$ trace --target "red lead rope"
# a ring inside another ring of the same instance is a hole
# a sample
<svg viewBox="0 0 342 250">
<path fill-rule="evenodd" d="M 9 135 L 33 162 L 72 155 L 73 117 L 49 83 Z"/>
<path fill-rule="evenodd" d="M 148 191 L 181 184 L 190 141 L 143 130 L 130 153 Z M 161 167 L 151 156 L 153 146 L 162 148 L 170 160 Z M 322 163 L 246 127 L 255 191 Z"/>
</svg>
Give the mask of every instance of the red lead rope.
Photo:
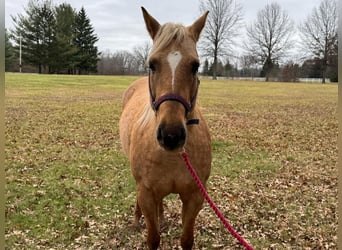
<svg viewBox="0 0 342 250">
<path fill-rule="evenodd" d="M 210 206 L 214 211 L 224 225 L 232 235 L 233 236 L 248 250 L 254 250 L 254 248 L 247 243 L 233 228 L 226 219 L 222 213 L 216 205 L 211 199 L 206 191 L 205 187 L 204 187 L 195 171 L 190 162 L 187 154 L 184 150 L 180 153 L 189 171 L 193 177 L 203 196 L 206 199 Z"/>
</svg>

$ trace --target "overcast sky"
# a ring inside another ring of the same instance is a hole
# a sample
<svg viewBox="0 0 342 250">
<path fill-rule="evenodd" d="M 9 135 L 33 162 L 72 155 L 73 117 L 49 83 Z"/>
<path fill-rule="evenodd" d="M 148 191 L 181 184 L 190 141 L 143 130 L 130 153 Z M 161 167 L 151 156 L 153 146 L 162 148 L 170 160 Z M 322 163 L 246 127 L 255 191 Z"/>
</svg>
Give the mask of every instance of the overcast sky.
<svg viewBox="0 0 342 250">
<path fill-rule="evenodd" d="M 119 50 L 132 50 L 133 47 L 149 40 L 149 37 L 144 25 L 140 7 L 144 6 L 161 24 L 167 22 L 179 22 L 189 26 L 197 18 L 202 14 L 199 11 L 199 0 L 103 0 L 53 0 L 53 4 L 59 4 L 65 2 L 70 3 L 72 7 L 78 10 L 83 6 L 92 23 L 99 40 L 97 45 L 100 51 L 110 50 L 112 52 Z M 273 2 L 280 4 L 283 9 L 287 11 L 290 17 L 295 21 L 296 25 L 307 17 L 312 11 L 312 9 L 320 4 L 321 0 L 236 0 L 242 5 L 244 14 L 244 23 L 248 24 L 255 20 L 257 12 L 263 8 L 267 4 Z M 17 16 L 18 13 L 24 13 L 24 8 L 27 6 L 28 0 L 5 0 L 5 25 L 8 30 L 13 27 L 11 16 Z"/>
</svg>

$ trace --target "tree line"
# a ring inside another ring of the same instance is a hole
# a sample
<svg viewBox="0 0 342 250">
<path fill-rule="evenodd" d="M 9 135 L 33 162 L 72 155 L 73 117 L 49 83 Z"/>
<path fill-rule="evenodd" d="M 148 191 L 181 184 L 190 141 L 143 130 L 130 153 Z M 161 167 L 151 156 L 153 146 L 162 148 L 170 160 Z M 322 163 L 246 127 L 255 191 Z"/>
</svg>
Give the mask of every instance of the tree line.
<svg viewBox="0 0 342 250">
<path fill-rule="evenodd" d="M 132 52 L 125 50 L 117 51 L 113 53 L 108 50 L 102 53 L 101 54 L 97 67 L 98 73 L 104 75 L 139 75 L 146 74 L 147 70 L 146 62 L 149 54 L 152 47 L 152 43 L 147 41 L 139 45 L 135 46 Z"/>
<path fill-rule="evenodd" d="M 337 0 L 322 0 L 319 6 L 314 8 L 304 21 L 298 25 L 297 30 L 293 21 L 285 10 L 283 10 L 279 4 L 275 2 L 268 4 L 262 9 L 258 11 L 256 19 L 251 23 L 246 25 L 246 37 L 242 46 L 244 54 L 239 57 L 242 65 L 247 69 L 260 67 L 260 77 L 265 77 L 267 81 L 279 72 L 279 65 L 284 63 L 290 51 L 298 46 L 293 38 L 298 29 L 300 37 L 300 43 L 298 47 L 303 53 L 301 60 L 304 60 L 304 67 L 310 65 L 318 71 L 318 75 L 324 84 L 326 76 L 337 82 L 338 35 L 337 32 Z M 220 60 L 224 61 L 228 58 L 234 58 L 234 49 L 236 46 L 234 39 L 239 35 L 242 27 L 242 7 L 236 0 L 200 0 L 200 9 L 203 13 L 206 9 L 210 11 L 204 31 L 201 46 L 202 55 L 210 59 L 213 65 L 212 76 L 216 79 L 219 67 Z M 284 66 L 285 72 L 291 71 L 294 75 L 298 69 L 299 65 L 291 62 Z"/>
<path fill-rule="evenodd" d="M 322 78 L 322 73 L 321 64 L 320 60 L 316 59 L 306 59 L 302 64 L 296 63 L 291 60 L 282 65 L 275 63 L 272 68 L 272 70 L 269 74 L 269 80 L 275 81 L 290 82 L 296 82 L 300 80 L 300 78 Z M 216 77 L 233 78 L 252 78 L 260 77 L 265 78 L 261 68 L 256 65 L 250 66 L 249 62 L 249 58 L 241 57 L 239 60 L 240 67 L 237 66 L 237 64 L 232 63 L 228 60 L 225 62 L 218 60 L 216 72 Z M 203 63 L 203 67 L 201 73 L 204 76 L 213 76 L 214 66 L 212 62 L 209 62 L 207 58 Z M 337 70 L 330 66 L 328 68 L 327 75 L 331 82 L 338 82 L 338 74 Z M 337 68 L 337 58 L 334 64 Z"/>
<path fill-rule="evenodd" d="M 55 6 L 48 0 L 43 1 L 35 0 L 30 0 L 25 10 L 25 13 L 12 17 L 14 25 L 14 29 L 6 32 L 6 70 L 10 70 L 11 67 L 15 67 L 14 58 L 22 58 L 21 65 L 17 65 L 21 69 L 22 65 L 31 65 L 40 73 L 58 73 L 79 74 L 96 72 L 99 54 L 96 43 L 99 39 L 95 33 L 90 21 L 83 7 L 77 12 L 70 4 L 65 3 Z M 10 38 L 15 42 L 15 46 L 11 45 Z"/>
<path fill-rule="evenodd" d="M 243 25 L 243 9 L 237 0 L 200 0 L 199 7 L 200 12 L 210 11 L 205 28 L 202 32 L 199 48 L 200 55 L 203 60 L 201 74 L 210 75 L 215 79 L 219 76 L 233 77 L 238 76 L 265 77 L 266 81 L 277 78 L 281 80 L 295 81 L 300 77 L 307 77 L 322 78 L 323 84 L 328 76 L 332 82 L 338 80 L 337 68 L 338 48 L 337 21 L 337 0 L 322 0 L 319 6 L 315 7 L 302 23 L 296 26 L 285 10 L 277 3 L 266 4 L 264 8 L 258 11 L 256 19 L 249 24 Z M 11 47 L 18 53 L 18 47 L 21 36 L 23 51 L 23 59 L 25 63 L 38 67 L 39 72 L 58 73 L 85 73 L 96 72 L 100 74 L 146 74 L 146 60 L 152 45 L 149 41 L 138 45 L 131 51 L 107 51 L 99 53 L 95 44 L 98 40 L 83 7 L 78 13 L 68 4 L 63 4 L 53 7 L 51 1 L 45 0 L 31 0 L 24 14 L 13 18 L 16 28 L 5 35 L 14 41 L 16 45 Z M 10 40 L 6 37 L 6 70 L 12 57 L 10 52 L 11 48 Z M 245 27 L 246 35 L 241 45 L 236 44 L 236 39 L 241 33 Z M 288 54 L 295 48 L 301 51 L 297 59 L 289 58 Z M 237 55 L 236 50 L 238 45 L 243 51 L 241 55 Z M 296 42 L 293 37 L 297 33 L 301 41 Z"/>
</svg>

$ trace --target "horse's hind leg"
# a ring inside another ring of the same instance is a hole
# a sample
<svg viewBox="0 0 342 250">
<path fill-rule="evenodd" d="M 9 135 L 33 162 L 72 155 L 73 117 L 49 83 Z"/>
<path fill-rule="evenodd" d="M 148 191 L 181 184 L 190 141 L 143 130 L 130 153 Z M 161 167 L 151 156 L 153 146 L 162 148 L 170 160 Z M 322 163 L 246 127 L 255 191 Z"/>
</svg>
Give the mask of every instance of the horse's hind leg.
<svg viewBox="0 0 342 250">
<path fill-rule="evenodd" d="M 188 193 L 184 195 L 181 194 L 181 199 L 183 203 L 182 212 L 182 218 L 183 230 L 181 238 L 181 245 L 183 250 L 191 250 L 193 245 L 194 239 L 193 232 L 194 234 L 194 228 L 195 220 L 198 214 L 202 207 L 203 203 L 203 198 L 199 192 L 195 192 L 197 193 Z"/>
</svg>

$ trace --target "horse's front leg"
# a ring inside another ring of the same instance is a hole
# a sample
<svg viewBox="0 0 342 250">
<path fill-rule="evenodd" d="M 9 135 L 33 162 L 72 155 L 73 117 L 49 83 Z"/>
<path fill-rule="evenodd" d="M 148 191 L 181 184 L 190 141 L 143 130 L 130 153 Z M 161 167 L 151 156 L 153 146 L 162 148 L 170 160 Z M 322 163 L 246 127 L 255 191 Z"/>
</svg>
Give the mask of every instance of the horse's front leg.
<svg viewBox="0 0 342 250">
<path fill-rule="evenodd" d="M 144 217 L 147 230 L 147 244 L 149 249 L 152 250 L 156 250 L 159 246 L 160 242 L 160 238 L 158 218 L 158 210 L 160 202 L 158 202 L 154 196 L 152 191 L 147 189 L 144 187 L 140 187 L 138 190 L 137 198 L 137 202 L 138 202 L 137 206 L 139 206 Z"/>
<path fill-rule="evenodd" d="M 181 245 L 183 250 L 191 250 L 193 245 L 194 239 L 194 228 L 195 220 L 198 214 L 201 209 L 203 204 L 203 200 L 204 200 L 200 192 L 196 191 L 193 193 L 180 194 L 183 205 L 182 208 L 182 218 L 183 230 L 181 238 Z"/>
</svg>

